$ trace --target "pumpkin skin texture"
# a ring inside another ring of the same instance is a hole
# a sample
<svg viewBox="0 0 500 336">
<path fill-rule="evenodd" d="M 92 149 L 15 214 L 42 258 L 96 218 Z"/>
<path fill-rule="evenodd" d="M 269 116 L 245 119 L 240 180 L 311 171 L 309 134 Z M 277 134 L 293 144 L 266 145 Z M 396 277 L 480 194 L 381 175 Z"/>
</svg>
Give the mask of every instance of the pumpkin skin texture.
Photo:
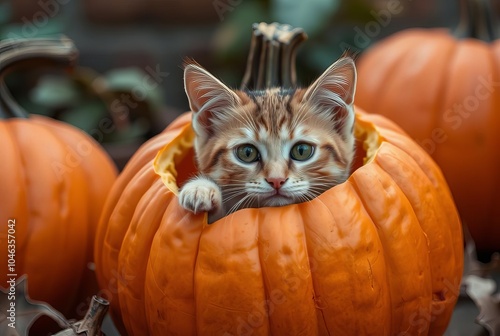
<svg viewBox="0 0 500 336">
<path fill-rule="evenodd" d="M 498 70 L 500 65 L 500 44 L 498 40 L 490 44 L 471 38 L 458 40 L 445 29 L 412 29 L 395 34 L 367 51 L 358 62 L 357 104 L 373 113 L 384 115 L 397 123 L 429 153 L 442 170 L 448 182 L 463 222 L 467 224 L 478 249 L 484 251 L 500 251 L 500 180 L 497 175 L 500 170 L 500 156 L 498 150 L 500 143 L 500 74 Z"/>
<path fill-rule="evenodd" d="M 117 170 L 107 155 L 94 140 L 83 132 L 71 126 L 45 117 L 32 115 L 28 118 L 12 118 L 0 121 L 0 172 L 0 209 L 0 249 L 6 252 L 0 254 L 2 270 L 0 277 L 3 286 L 9 278 L 7 274 L 28 275 L 29 294 L 32 299 L 48 302 L 68 318 L 82 316 L 92 292 L 96 292 L 95 274 L 88 269 L 88 263 L 93 261 L 94 238 L 98 222 L 107 194 L 116 178 Z M 7 224 L 9 219 L 15 220 L 15 273 L 7 270 Z"/>
<path fill-rule="evenodd" d="M 335 187 L 309 202 L 281 207 L 240 210 L 208 226 L 206 214 L 195 215 L 181 208 L 177 200 L 177 186 L 196 173 L 192 148 L 193 136 L 190 113 L 181 116 L 161 134 L 144 144 L 127 165 L 110 192 L 99 225 L 95 247 L 96 270 L 100 285 L 109 296 L 113 319 L 120 329 L 131 335 L 329 335 L 443 335 L 458 295 L 463 263 L 461 224 L 447 185 L 439 169 L 426 153 L 394 124 L 383 117 L 364 113 L 357 109 L 356 130 L 359 141 L 358 167 L 346 182 Z M 365 155 L 369 158 L 366 163 L 360 161 Z"/>
</svg>

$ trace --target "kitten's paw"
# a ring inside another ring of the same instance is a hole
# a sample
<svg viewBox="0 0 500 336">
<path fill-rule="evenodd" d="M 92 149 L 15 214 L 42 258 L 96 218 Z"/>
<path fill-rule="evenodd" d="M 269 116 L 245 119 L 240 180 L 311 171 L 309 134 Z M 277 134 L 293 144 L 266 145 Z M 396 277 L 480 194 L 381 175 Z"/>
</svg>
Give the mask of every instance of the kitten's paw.
<svg viewBox="0 0 500 336">
<path fill-rule="evenodd" d="M 202 212 L 211 212 L 218 211 L 221 209 L 222 199 L 221 189 L 218 187 L 216 183 L 209 179 L 200 177 L 192 180 L 188 182 L 181 188 L 179 196 L 179 202 L 182 207 L 196 214 Z"/>
</svg>

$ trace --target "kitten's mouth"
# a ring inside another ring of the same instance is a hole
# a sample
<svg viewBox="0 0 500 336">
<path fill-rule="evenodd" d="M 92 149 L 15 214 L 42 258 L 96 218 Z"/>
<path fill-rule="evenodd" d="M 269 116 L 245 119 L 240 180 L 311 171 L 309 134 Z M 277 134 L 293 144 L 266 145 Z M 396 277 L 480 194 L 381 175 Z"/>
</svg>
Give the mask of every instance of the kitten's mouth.
<svg viewBox="0 0 500 336">
<path fill-rule="evenodd" d="M 290 204 L 294 202 L 293 198 L 289 196 L 284 194 L 278 190 L 276 190 L 267 193 L 261 196 L 264 196 L 262 197 L 265 203 L 270 206 L 279 205 L 283 205 Z"/>
<path fill-rule="evenodd" d="M 275 197 L 279 197 L 290 198 L 288 195 L 279 189 L 273 189 L 275 190 L 265 193 L 265 196 L 269 198 Z"/>
</svg>

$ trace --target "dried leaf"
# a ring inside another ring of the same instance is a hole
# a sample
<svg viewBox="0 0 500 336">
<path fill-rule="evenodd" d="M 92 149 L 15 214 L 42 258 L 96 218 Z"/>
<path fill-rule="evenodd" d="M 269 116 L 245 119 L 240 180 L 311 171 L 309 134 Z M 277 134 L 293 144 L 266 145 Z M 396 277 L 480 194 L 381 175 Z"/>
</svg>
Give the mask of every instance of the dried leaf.
<svg viewBox="0 0 500 336">
<path fill-rule="evenodd" d="M 500 270 L 500 255 L 497 253 L 493 254 L 490 262 L 486 264 L 479 261 L 477 255 L 475 243 L 466 225 L 464 223 L 463 229 L 465 244 L 464 255 L 464 278 L 470 275 L 475 275 L 484 278 L 490 277 L 492 272 L 496 270 Z"/>
<path fill-rule="evenodd" d="M 488 278 L 484 278 L 477 276 L 473 275 L 469 275 L 463 279 L 463 284 L 465 285 L 467 294 L 476 304 L 479 299 L 483 297 L 492 295 L 496 289 L 496 282 L 492 279 Z"/>
<path fill-rule="evenodd" d="M 69 324 L 62 314 L 61 314 L 48 304 L 32 300 L 28 297 L 27 280 L 27 276 L 23 275 L 16 281 L 13 277 L 10 288 L 5 289 L 0 286 L 0 335 L 15 336 L 28 336 L 29 327 L 40 317 L 44 315 L 51 318 L 63 328 L 69 327 Z"/>
<path fill-rule="evenodd" d="M 476 318 L 476 322 L 488 330 L 490 336 L 500 336 L 500 294 L 494 294 L 498 285 L 492 277 L 493 272 L 500 269 L 500 259 L 498 254 L 493 255 L 490 262 L 486 264 L 478 261 L 475 244 L 465 224 L 464 226 L 465 249 L 464 264 L 464 273 L 462 281 L 462 294 L 470 298 L 480 310 L 479 314 Z"/>
<path fill-rule="evenodd" d="M 476 322 L 481 325 L 488 330 L 491 336 L 500 336 L 500 293 L 492 296 L 491 295 L 483 296 L 476 302 L 480 310 L 478 317 L 476 318 Z"/>
</svg>

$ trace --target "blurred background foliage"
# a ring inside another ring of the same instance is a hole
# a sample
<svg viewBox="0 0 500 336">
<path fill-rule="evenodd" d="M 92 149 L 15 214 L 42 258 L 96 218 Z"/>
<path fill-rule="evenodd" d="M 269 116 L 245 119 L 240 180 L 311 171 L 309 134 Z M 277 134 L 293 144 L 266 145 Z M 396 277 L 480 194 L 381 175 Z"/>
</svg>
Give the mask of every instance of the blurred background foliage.
<svg viewBox="0 0 500 336">
<path fill-rule="evenodd" d="M 357 55 L 375 42 L 399 30 L 412 27 L 454 27 L 458 21 L 458 0 L 348 0 L 113 0 L 7 0 L 0 4 L 0 39 L 42 36 L 66 35 L 74 41 L 80 52 L 79 66 L 70 72 L 59 69 L 18 69 L 7 78 L 8 86 L 16 100 L 29 112 L 47 115 L 73 124 L 89 133 L 105 147 L 120 168 L 145 140 L 159 132 L 178 115 L 189 108 L 183 89 L 182 64 L 186 57 L 192 58 L 231 86 L 238 87 L 243 74 L 250 43 L 252 23 L 261 21 L 286 23 L 304 29 L 310 38 L 298 51 L 297 67 L 300 83 L 307 85 L 347 49 Z M 389 12 L 393 9 L 397 9 L 396 15 Z"/>
</svg>

